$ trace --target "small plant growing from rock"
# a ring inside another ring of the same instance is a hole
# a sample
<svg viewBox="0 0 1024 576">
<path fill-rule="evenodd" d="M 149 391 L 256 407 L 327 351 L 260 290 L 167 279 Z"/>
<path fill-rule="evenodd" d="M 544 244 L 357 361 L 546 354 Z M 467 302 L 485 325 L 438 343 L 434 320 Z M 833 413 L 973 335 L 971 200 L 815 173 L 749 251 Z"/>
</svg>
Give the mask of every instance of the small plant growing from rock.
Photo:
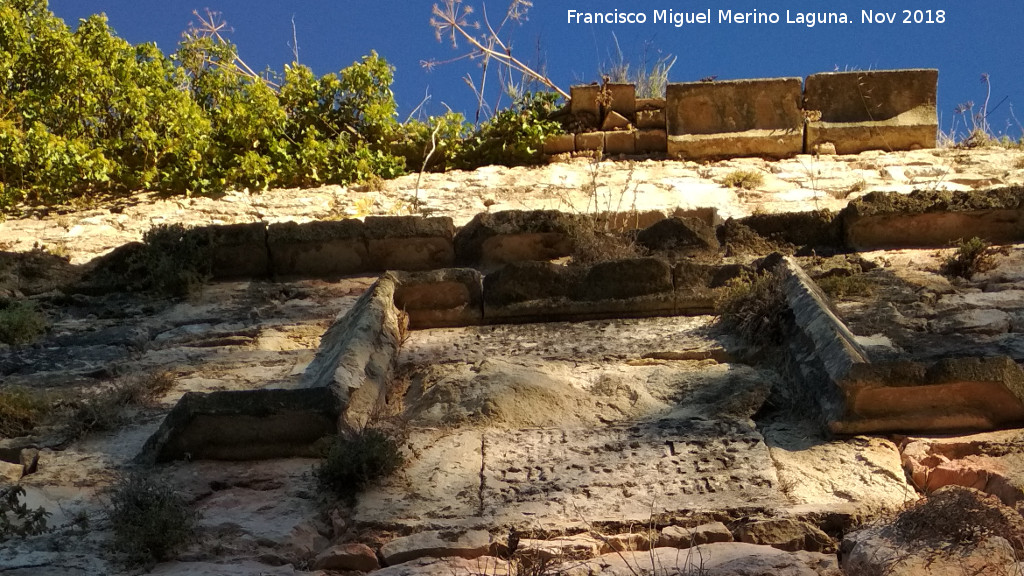
<svg viewBox="0 0 1024 576">
<path fill-rule="evenodd" d="M 209 238 L 179 224 L 165 224 L 153 227 L 143 235 L 143 247 L 133 257 L 130 263 L 133 275 L 141 277 L 142 287 L 169 296 L 186 296 L 196 293 L 211 275 L 210 244 Z"/>
<path fill-rule="evenodd" d="M 121 562 L 128 566 L 143 566 L 168 559 L 186 545 L 194 540 L 198 515 L 184 498 L 169 489 L 165 483 L 154 477 L 140 474 L 130 474 L 120 478 L 110 489 L 108 516 L 114 532 L 111 548 Z"/>
<path fill-rule="evenodd" d="M 30 343 L 40 336 L 46 331 L 47 323 L 43 314 L 34 303 L 21 300 L 17 300 L 4 305 L 0 302 L 0 343 L 15 345 Z"/>
<path fill-rule="evenodd" d="M 755 170 L 734 170 L 723 177 L 720 183 L 724 186 L 732 188 L 738 188 L 746 190 L 753 190 L 760 187 L 764 184 L 764 178 L 762 174 Z"/>
<path fill-rule="evenodd" d="M 394 473 L 404 464 L 404 457 L 396 440 L 379 429 L 367 428 L 355 433 L 338 435 L 328 449 L 324 460 L 314 471 L 314 475 L 322 488 L 343 499 L 352 500 L 356 494 L 376 480 Z"/>
<path fill-rule="evenodd" d="M 0 391 L 0 437 L 9 438 L 15 438 L 29 434 L 33 429 L 43 423 L 49 416 L 51 412 L 50 400 L 46 394 L 38 391 L 20 387 L 12 387 Z"/>
<path fill-rule="evenodd" d="M 874 291 L 874 287 L 870 281 L 862 274 L 854 274 L 845 276 L 841 275 L 829 276 L 817 279 L 816 282 L 821 289 L 830 297 L 834 299 L 840 299 L 848 297 L 870 296 Z"/>
<path fill-rule="evenodd" d="M 780 277 L 771 271 L 754 274 L 745 274 L 741 277 L 730 281 L 716 301 L 716 307 L 721 323 L 733 330 L 746 341 L 757 344 L 777 345 L 782 343 L 784 339 L 783 332 L 787 310 Z"/>
<path fill-rule="evenodd" d="M 966 240 L 961 239 L 956 246 L 956 252 L 945 260 L 943 267 L 943 272 L 948 275 L 970 279 L 974 274 L 991 270 L 994 266 L 994 256 L 989 243 L 977 237 Z"/>
</svg>

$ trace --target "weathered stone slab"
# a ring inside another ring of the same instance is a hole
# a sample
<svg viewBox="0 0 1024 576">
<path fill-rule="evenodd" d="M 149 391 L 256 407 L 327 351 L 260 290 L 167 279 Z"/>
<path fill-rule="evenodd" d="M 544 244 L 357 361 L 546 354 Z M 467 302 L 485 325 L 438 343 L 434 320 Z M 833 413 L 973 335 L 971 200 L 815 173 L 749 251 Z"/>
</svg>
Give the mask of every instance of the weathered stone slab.
<svg viewBox="0 0 1024 576">
<path fill-rule="evenodd" d="M 1017 241 L 1024 238 L 1024 210 L 988 210 L 972 212 L 938 212 L 919 214 L 895 214 L 846 219 L 846 242 L 848 246 L 860 250 L 899 247 L 946 247 L 962 238 L 976 237 L 999 243 Z"/>
<path fill-rule="evenodd" d="M 819 73 L 807 77 L 804 92 L 804 109 L 813 114 L 806 128 L 808 153 L 819 146 L 831 143 L 838 154 L 855 154 L 867 150 L 882 150 L 893 151 L 935 147 L 938 125 L 936 107 L 938 69 L 904 69 Z"/>
<path fill-rule="evenodd" d="M 750 421 L 696 418 L 613 426 L 600 429 L 558 430 L 518 430 L 485 435 L 483 481 L 483 513 L 497 521 L 530 525 L 552 523 L 610 522 L 647 521 L 652 514 L 681 514 L 692 511 L 771 507 L 780 502 L 775 471 L 762 440 Z"/>
<path fill-rule="evenodd" d="M 779 479 L 795 507 L 791 513 L 837 513 L 848 507 L 851 516 L 860 517 L 900 509 L 906 502 L 917 498 L 916 489 L 906 481 L 899 448 L 890 439 L 860 436 L 843 440 L 826 440 L 820 437 L 820 432 L 808 426 L 793 426 L 791 422 L 761 428 L 776 467 Z"/>
<path fill-rule="evenodd" d="M 699 253 L 717 253 L 720 247 L 715 230 L 699 219 L 681 218 L 674 217 L 661 220 L 638 232 L 636 238 L 637 243 L 651 251 L 662 252 L 672 252 L 684 255 L 689 255 Z"/>
<path fill-rule="evenodd" d="M 601 126 L 601 130 L 607 132 L 618 130 L 628 130 L 631 126 L 631 121 L 621 114 L 613 111 L 606 114 Z"/>
<path fill-rule="evenodd" d="M 595 229 L 622 232 L 644 229 L 666 218 L 665 212 L 661 210 L 646 210 L 642 211 L 621 211 L 617 212 L 605 211 L 585 216 L 592 221 Z"/>
<path fill-rule="evenodd" d="M 748 575 L 795 576 L 836 576 L 840 573 L 836 556 L 810 552 L 788 552 L 767 546 L 735 542 L 715 543 L 684 551 L 674 548 L 656 548 L 650 551 L 636 552 L 622 552 L 606 554 L 586 562 L 573 562 L 560 565 L 558 569 L 578 569 L 581 573 L 596 576 L 635 576 L 639 574 L 666 574 L 721 576 Z M 865 572 L 850 572 L 860 574 Z"/>
<path fill-rule="evenodd" d="M 999 503 L 997 499 L 968 488 L 947 487 L 903 510 L 891 523 L 871 526 L 846 535 L 840 548 L 843 574 L 884 574 L 896 576 L 979 574 L 1012 574 L 1020 568 L 1017 560 L 1024 549 L 1024 525 L 1018 512 Z"/>
<path fill-rule="evenodd" d="M 662 529 L 657 542 L 657 547 L 668 547 L 681 549 L 721 542 L 734 542 L 733 536 L 727 527 L 722 522 L 713 522 L 690 528 L 675 526 L 668 526 Z"/>
<path fill-rule="evenodd" d="M 414 273 L 395 273 L 397 284 L 394 298 L 395 306 L 408 314 L 410 328 L 416 329 L 472 325 L 482 323 L 483 317 L 482 275 L 473 269 L 444 268 L 445 269 Z"/>
<path fill-rule="evenodd" d="M 666 120 L 669 154 L 688 159 L 699 159 L 743 156 L 788 157 L 803 151 L 803 117 L 801 113 L 802 83 L 800 78 L 771 79 L 737 80 L 717 82 L 669 83 L 666 94 Z"/>
<path fill-rule="evenodd" d="M 783 550 L 794 552 L 800 550 L 805 550 L 813 552 L 834 552 L 836 548 L 835 544 L 830 537 L 817 527 L 809 523 L 790 518 L 778 518 L 753 522 L 740 526 L 737 530 L 738 541 L 754 544 L 768 545 Z"/>
<path fill-rule="evenodd" d="M 391 566 L 423 557 L 432 557 L 436 558 L 455 557 L 470 559 L 478 558 L 489 554 L 493 546 L 492 538 L 488 532 L 481 530 L 469 530 L 467 531 L 448 531 L 444 532 L 434 531 L 421 532 L 391 540 L 382 546 L 380 552 L 385 564 Z"/>
<path fill-rule="evenodd" d="M 525 260 L 549 260 L 570 255 L 573 245 L 572 237 L 579 221 L 577 217 L 554 210 L 541 210 L 525 211 L 514 210 L 479 214 L 456 234 L 454 241 L 456 261 L 463 265 L 487 267 Z"/>
<path fill-rule="evenodd" d="M 404 270 L 408 271 L 429 270 L 448 267 L 454 265 L 454 226 L 451 217 L 436 217 L 402 216 L 380 217 L 367 216 L 364 222 L 364 229 L 367 240 L 367 262 L 372 268 L 366 271 Z"/>
<path fill-rule="evenodd" d="M 740 223 L 750 228 L 763 237 L 774 241 L 790 243 L 799 246 L 824 247 L 837 247 L 842 245 L 842 234 L 841 221 L 828 211 L 814 211 L 773 214 L 756 214 L 740 219 Z"/>
<path fill-rule="evenodd" d="M 665 98 L 641 98 L 637 97 L 635 102 L 637 111 L 664 110 L 666 103 Z"/>
<path fill-rule="evenodd" d="M 317 440 L 337 432 L 337 421 L 342 409 L 341 401 L 331 388 L 312 388 L 295 390 L 220 391 L 206 394 L 194 392 L 186 393 L 167 416 L 161 426 L 146 443 L 138 459 L 143 462 L 163 461 L 181 459 L 251 460 L 302 456 L 318 457 Z"/>
<path fill-rule="evenodd" d="M 397 355 L 405 328 L 400 322 L 394 299 L 396 281 L 392 275 L 384 275 L 363 294 L 350 310 L 339 316 L 323 335 L 316 355 L 303 374 L 300 383 L 301 388 L 329 388 L 335 390 L 345 406 L 339 424 L 357 429 L 361 428 L 380 410 L 395 369 Z"/>
<path fill-rule="evenodd" d="M 491 526 L 486 518 L 481 518 L 480 474 L 483 460 L 483 431 L 471 429 L 451 431 L 431 430 L 415 430 L 411 432 L 407 443 L 411 448 L 406 465 L 390 481 L 369 488 L 360 495 L 353 513 L 353 520 L 357 525 L 374 526 L 378 525 L 430 529 L 446 527 L 485 528 Z"/>
<path fill-rule="evenodd" d="M 368 256 L 363 222 L 353 219 L 336 221 L 318 221 L 301 224 L 293 222 L 271 224 L 267 231 L 267 241 L 273 274 L 283 276 L 315 276 L 352 274 L 366 271 L 368 266 Z"/>
<path fill-rule="evenodd" d="M 357 571 L 366 572 L 377 570 L 380 566 L 375 552 L 364 544 L 355 542 L 334 545 L 317 555 L 312 566 L 318 570 Z"/>
</svg>

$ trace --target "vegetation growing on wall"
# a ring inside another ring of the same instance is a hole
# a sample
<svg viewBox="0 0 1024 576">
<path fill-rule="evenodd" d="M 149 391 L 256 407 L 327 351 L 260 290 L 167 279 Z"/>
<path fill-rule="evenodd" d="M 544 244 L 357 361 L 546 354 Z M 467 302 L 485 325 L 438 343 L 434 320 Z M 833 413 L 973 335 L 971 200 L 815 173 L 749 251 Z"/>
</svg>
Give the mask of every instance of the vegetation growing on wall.
<svg viewBox="0 0 1024 576">
<path fill-rule="evenodd" d="M 166 56 L 153 44 L 132 45 L 115 34 L 101 14 L 83 20 L 74 32 L 48 9 L 47 0 L 11 0 L 0 5 L 0 210 L 10 210 L 20 203 L 50 205 L 143 189 L 192 194 L 216 193 L 228 189 L 310 186 L 387 178 L 422 169 L 429 153 L 428 169 L 469 168 L 486 163 L 518 164 L 537 161 L 544 136 L 560 129 L 546 118 L 555 100 L 550 95 L 526 96 L 518 105 L 473 128 L 458 114 L 399 124 L 391 86 L 394 68 L 374 52 L 338 72 L 317 77 L 308 67 L 294 63 L 280 73 L 255 74 L 239 59 L 237 47 L 218 33 L 224 24 L 209 12 L 199 27 L 187 30 L 176 52 Z"/>
</svg>

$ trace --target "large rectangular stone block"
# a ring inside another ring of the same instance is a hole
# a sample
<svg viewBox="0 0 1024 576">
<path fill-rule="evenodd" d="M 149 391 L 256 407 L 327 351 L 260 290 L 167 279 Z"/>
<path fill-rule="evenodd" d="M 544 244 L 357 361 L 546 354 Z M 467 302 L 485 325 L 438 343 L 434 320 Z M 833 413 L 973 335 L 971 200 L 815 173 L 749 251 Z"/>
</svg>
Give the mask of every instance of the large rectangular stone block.
<svg viewBox="0 0 1024 576">
<path fill-rule="evenodd" d="M 424 272 L 402 273 L 396 274 L 397 285 L 395 290 L 394 301 L 396 307 L 408 314 L 410 328 L 417 329 L 473 325 L 482 323 L 483 316 L 482 275 L 477 270 L 462 268 L 448 268 Z"/>
<path fill-rule="evenodd" d="M 575 150 L 575 134 L 559 134 L 546 137 L 543 148 L 544 154 L 552 155 L 557 154 L 570 153 Z"/>
<path fill-rule="evenodd" d="M 215 225 L 194 229 L 188 233 L 204 237 L 209 241 L 212 274 L 214 279 L 247 278 L 259 278 L 267 276 L 269 271 L 269 260 L 267 248 L 267 224 L 263 222 L 223 225 Z"/>
<path fill-rule="evenodd" d="M 666 115 L 669 154 L 688 159 L 704 159 L 743 156 L 788 157 L 803 151 L 803 116 L 801 110 L 802 95 L 800 78 L 778 78 L 710 82 L 672 83 L 667 86 Z"/>
<path fill-rule="evenodd" d="M 604 140 L 605 146 L 604 150 L 606 154 L 634 154 L 636 150 L 635 132 L 631 131 L 610 131 L 604 133 Z"/>
<path fill-rule="evenodd" d="M 807 77 L 804 98 L 804 108 L 808 114 L 806 150 L 810 151 L 820 144 L 833 143 L 838 154 L 851 154 L 873 149 L 893 151 L 935 147 L 938 125 L 936 107 L 938 71 L 934 69 L 909 69 L 905 70 L 880 70 L 822 73 Z"/>
<path fill-rule="evenodd" d="M 367 240 L 368 266 L 377 271 L 394 270 L 416 271 L 450 267 L 454 264 L 454 249 L 453 245 L 454 225 L 450 217 L 393 216 L 387 217 L 371 217 L 364 219 L 364 227 Z"/>
<path fill-rule="evenodd" d="M 601 89 L 599 85 L 595 84 L 589 85 L 578 85 L 570 87 L 570 112 L 579 119 L 584 120 L 580 117 L 586 117 L 596 125 L 600 118 L 600 109 L 599 98 Z"/>
<path fill-rule="evenodd" d="M 636 110 L 636 86 L 630 83 L 608 83 L 605 88 L 607 90 L 609 102 L 606 108 L 605 112 L 616 112 L 629 119 L 633 118 Z"/>
<path fill-rule="evenodd" d="M 363 222 L 353 219 L 336 221 L 319 221 L 304 223 L 287 222 L 270 225 L 267 233 L 272 272 L 277 275 L 296 276 L 346 275 L 367 271 L 369 265 Z"/>
</svg>

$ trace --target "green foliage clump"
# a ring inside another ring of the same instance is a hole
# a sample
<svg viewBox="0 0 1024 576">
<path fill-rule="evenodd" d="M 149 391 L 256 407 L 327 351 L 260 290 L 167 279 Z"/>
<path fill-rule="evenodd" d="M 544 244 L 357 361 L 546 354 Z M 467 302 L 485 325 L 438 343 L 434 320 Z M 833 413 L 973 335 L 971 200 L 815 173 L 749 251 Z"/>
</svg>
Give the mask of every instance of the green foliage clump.
<svg viewBox="0 0 1024 576">
<path fill-rule="evenodd" d="M 321 487 L 341 498 L 351 499 L 372 482 L 395 472 L 404 464 L 404 457 L 399 448 L 398 443 L 391 437 L 378 429 L 365 429 L 355 434 L 338 436 L 328 449 L 325 460 L 313 471 Z"/>
<path fill-rule="evenodd" d="M 109 507 L 107 513 L 114 530 L 111 548 L 127 566 L 142 566 L 169 559 L 184 546 L 194 540 L 198 515 L 184 498 L 170 490 L 164 482 L 156 478 L 139 474 L 122 476 L 109 491 Z"/>
<path fill-rule="evenodd" d="M 14 300 L 5 305 L 0 302 L 0 343 L 15 345 L 23 344 L 32 342 L 46 331 L 47 322 L 43 314 L 34 303 L 22 300 Z"/>
<path fill-rule="evenodd" d="M 239 67 L 235 45 L 197 30 L 186 33 L 176 53 L 166 57 L 152 43 L 134 46 L 115 35 L 102 15 L 85 18 L 74 33 L 48 9 L 46 0 L 14 0 L 0 5 L 0 209 L 9 209 L 19 202 L 58 204 L 85 197 L 143 189 L 191 193 L 214 193 L 230 188 L 311 185 L 348 182 L 373 176 L 393 177 L 403 172 L 405 160 L 386 151 L 396 125 L 392 90 L 393 68 L 374 52 L 336 74 L 317 77 L 305 66 L 287 66 L 279 85 Z"/>
<path fill-rule="evenodd" d="M 549 118 L 554 111 L 559 98 L 558 94 L 551 92 L 531 92 L 518 99 L 512 107 L 501 111 L 479 127 L 465 142 L 465 150 L 461 160 L 462 167 L 469 168 L 495 164 L 509 166 L 537 164 L 540 160 L 544 141 L 549 136 L 565 132 L 560 124 Z"/>
<path fill-rule="evenodd" d="M 942 271 L 947 275 L 969 279 L 975 274 L 991 270 L 995 266 L 994 259 L 990 244 L 978 237 L 974 237 L 967 240 L 960 239 L 957 243 L 956 252 L 945 260 Z"/>
<path fill-rule="evenodd" d="M 47 0 L 13 0 L 0 4 L 0 211 L 13 209 L 20 203 L 54 205 L 144 189 L 187 194 L 212 194 L 235 188 L 301 187 L 394 178 L 409 170 L 442 170 L 494 164 L 515 165 L 536 163 L 545 137 L 562 131 L 560 125 L 548 118 L 559 95 L 552 93 L 529 94 L 474 129 L 458 113 L 399 125 L 392 90 L 394 68 L 374 52 L 338 72 L 318 77 L 308 67 L 294 63 L 279 73 L 254 74 L 239 58 L 237 47 L 219 35 L 211 21 L 184 34 L 176 52 L 166 56 L 153 44 L 132 45 L 116 35 L 102 15 L 88 17 L 73 31 L 48 9 Z"/>
<path fill-rule="evenodd" d="M 716 308 L 721 322 L 748 342 L 761 345 L 777 345 L 783 343 L 788 309 L 782 287 L 781 279 L 776 273 L 763 272 L 758 274 L 745 274 L 741 277 L 730 281 L 716 300 Z"/>
<path fill-rule="evenodd" d="M 42 507 L 31 509 L 20 500 L 25 494 L 25 489 L 18 485 L 4 487 L 0 487 L 0 543 L 13 537 L 25 537 L 44 533 L 47 529 L 47 518 L 50 514 Z"/>
</svg>

